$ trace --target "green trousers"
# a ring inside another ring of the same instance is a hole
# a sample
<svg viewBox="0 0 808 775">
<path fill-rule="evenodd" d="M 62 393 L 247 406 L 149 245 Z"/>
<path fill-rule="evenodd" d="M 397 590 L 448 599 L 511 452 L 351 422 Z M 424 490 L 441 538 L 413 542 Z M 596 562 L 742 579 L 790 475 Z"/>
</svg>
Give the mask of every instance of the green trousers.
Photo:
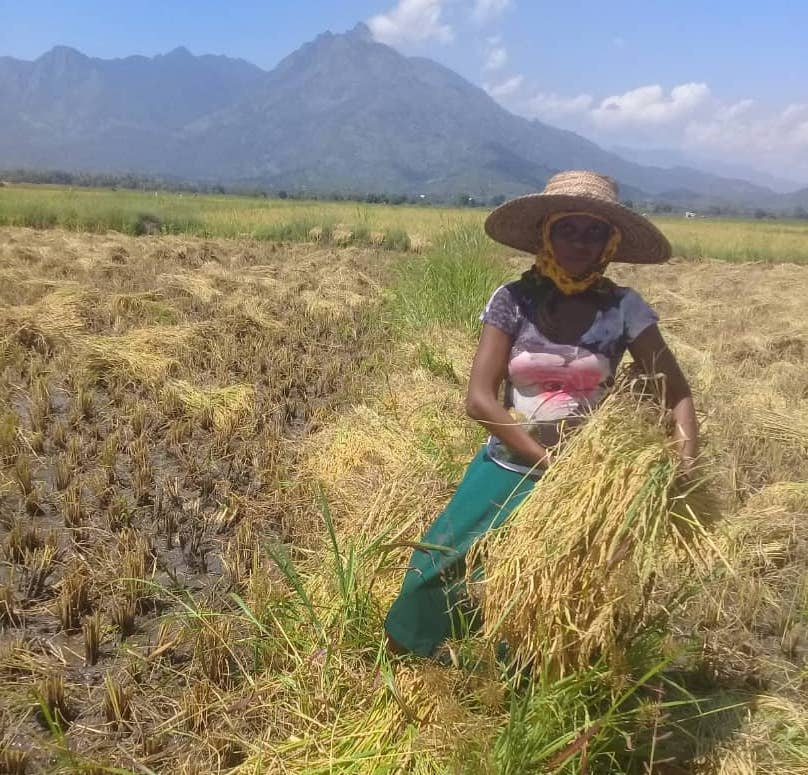
<svg viewBox="0 0 808 775">
<path fill-rule="evenodd" d="M 452 499 L 421 539 L 424 548 L 415 548 L 398 597 L 392 605 L 385 622 L 386 631 L 397 644 L 419 655 L 432 656 L 439 645 L 450 636 L 460 634 L 465 628 L 474 626 L 476 612 L 468 605 L 465 594 L 465 556 L 474 541 L 486 531 L 499 526 L 533 488 L 535 480 L 499 466 L 488 458 L 484 447 L 470 463 Z"/>
</svg>

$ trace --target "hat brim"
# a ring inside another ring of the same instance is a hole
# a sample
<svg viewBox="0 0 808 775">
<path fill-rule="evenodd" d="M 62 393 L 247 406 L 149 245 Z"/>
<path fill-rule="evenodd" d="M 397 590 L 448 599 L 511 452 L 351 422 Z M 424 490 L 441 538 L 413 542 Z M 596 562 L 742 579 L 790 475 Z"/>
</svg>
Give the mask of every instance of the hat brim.
<svg viewBox="0 0 808 775">
<path fill-rule="evenodd" d="M 490 213 L 485 222 L 485 231 L 493 240 L 514 248 L 535 255 L 542 249 L 542 222 L 547 215 L 565 211 L 591 213 L 607 220 L 620 230 L 622 236 L 619 247 L 611 261 L 638 264 L 656 264 L 666 262 L 671 256 L 671 244 L 658 228 L 644 217 L 620 204 L 585 196 L 560 194 L 529 194 L 506 202 Z"/>
</svg>

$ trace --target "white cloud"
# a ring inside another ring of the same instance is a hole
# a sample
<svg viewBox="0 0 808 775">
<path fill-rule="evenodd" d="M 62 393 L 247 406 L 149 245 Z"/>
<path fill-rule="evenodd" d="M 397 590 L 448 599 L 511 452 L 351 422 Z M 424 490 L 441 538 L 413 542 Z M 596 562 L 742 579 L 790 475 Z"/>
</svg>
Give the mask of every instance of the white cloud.
<svg viewBox="0 0 808 775">
<path fill-rule="evenodd" d="M 516 94 L 522 87 L 525 78 L 521 75 L 516 75 L 505 80 L 497 84 L 485 84 L 484 88 L 492 98 L 499 100 L 507 98 Z"/>
<path fill-rule="evenodd" d="M 550 92 L 531 93 L 521 79 L 516 88 L 507 81 L 494 87 L 486 87 L 489 93 L 515 112 L 581 133 L 604 146 L 617 145 L 641 148 L 672 148 L 697 157 L 756 166 L 787 178 L 808 180 L 808 103 L 796 103 L 774 110 L 751 99 L 725 101 L 714 95 L 706 83 L 684 83 L 666 91 L 661 85 L 647 85 L 598 100 L 587 94 L 569 96 Z"/>
<path fill-rule="evenodd" d="M 675 126 L 679 127 L 705 113 L 712 100 L 709 87 L 702 83 L 691 83 L 675 86 L 667 95 L 661 85 L 650 85 L 636 88 L 619 95 L 610 96 L 598 101 L 589 94 L 570 96 L 540 92 L 518 104 L 510 105 L 513 109 L 528 116 L 551 122 L 556 121 L 568 128 L 596 130 L 604 133 L 632 131 L 664 132 Z M 738 114 L 747 108 L 745 103 L 737 103 L 732 109 Z"/>
<path fill-rule="evenodd" d="M 791 104 L 778 112 L 768 113 L 761 109 L 755 111 L 753 102 L 749 100 L 732 106 L 720 107 L 708 118 L 692 122 L 685 128 L 684 141 L 691 146 L 724 154 L 729 153 L 750 156 L 758 155 L 773 158 L 784 158 L 792 155 L 796 159 L 803 159 L 796 164 L 808 173 L 808 104 Z"/>
<path fill-rule="evenodd" d="M 550 122 L 556 121 L 570 117 L 581 116 L 589 110 L 594 100 L 592 96 L 585 94 L 572 97 L 566 97 L 553 93 L 540 93 L 526 100 L 524 113 L 530 117 Z"/>
<path fill-rule="evenodd" d="M 718 109 L 717 116 L 724 120 L 730 120 L 743 115 L 748 114 L 755 104 L 755 101 L 751 99 L 745 99 Z"/>
<path fill-rule="evenodd" d="M 674 87 L 668 96 L 660 85 L 643 86 L 620 95 L 608 97 L 590 112 L 592 119 L 598 127 L 613 127 L 637 125 L 663 125 L 690 119 L 709 101 L 711 96 L 709 87 L 704 83 L 688 83 Z"/>
<path fill-rule="evenodd" d="M 502 69 L 507 63 L 509 58 L 507 50 L 503 43 L 501 35 L 495 35 L 488 38 L 485 42 L 485 57 L 483 67 L 484 71 L 491 72 Z"/>
<path fill-rule="evenodd" d="M 497 18 L 509 8 L 511 4 L 511 0 L 475 0 L 472 15 L 473 20 L 479 24 L 483 24 Z"/>
<path fill-rule="evenodd" d="M 389 12 L 372 17 L 367 23 L 376 40 L 389 45 L 397 45 L 419 43 L 431 40 L 436 40 L 442 43 L 450 43 L 454 38 L 453 28 L 441 20 L 445 0 L 399 0 Z"/>
<path fill-rule="evenodd" d="M 487 52 L 485 61 L 483 66 L 486 71 L 493 71 L 501 69 L 507 64 L 508 58 L 507 50 L 502 46 L 495 46 Z"/>
</svg>

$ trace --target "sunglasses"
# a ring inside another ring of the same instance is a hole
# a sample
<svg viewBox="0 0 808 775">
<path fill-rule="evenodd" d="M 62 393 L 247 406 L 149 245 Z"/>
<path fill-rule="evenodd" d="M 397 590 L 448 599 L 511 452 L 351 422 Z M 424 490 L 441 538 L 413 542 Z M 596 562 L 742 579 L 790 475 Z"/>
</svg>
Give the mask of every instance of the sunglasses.
<svg viewBox="0 0 808 775">
<path fill-rule="evenodd" d="M 551 233 L 554 240 L 558 240 L 566 242 L 578 242 L 589 245 L 604 243 L 608 240 L 611 234 L 612 230 L 608 224 L 600 222 L 593 222 L 581 227 L 573 222 L 565 220 L 561 220 L 553 225 Z"/>
</svg>

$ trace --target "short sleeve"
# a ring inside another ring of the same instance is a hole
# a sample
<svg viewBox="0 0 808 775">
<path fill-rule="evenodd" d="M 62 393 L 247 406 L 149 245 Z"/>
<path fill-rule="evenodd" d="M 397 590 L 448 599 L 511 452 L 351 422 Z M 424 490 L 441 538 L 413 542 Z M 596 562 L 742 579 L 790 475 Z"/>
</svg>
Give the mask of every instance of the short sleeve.
<svg viewBox="0 0 808 775">
<path fill-rule="evenodd" d="M 621 302 L 624 324 L 624 330 L 627 341 L 632 342 L 647 328 L 658 323 L 659 319 L 657 314 L 636 291 L 628 288 Z"/>
<path fill-rule="evenodd" d="M 517 334 L 519 323 L 519 314 L 516 302 L 507 286 L 500 286 L 493 294 L 480 317 L 481 322 L 494 326 L 513 337 Z"/>
</svg>

